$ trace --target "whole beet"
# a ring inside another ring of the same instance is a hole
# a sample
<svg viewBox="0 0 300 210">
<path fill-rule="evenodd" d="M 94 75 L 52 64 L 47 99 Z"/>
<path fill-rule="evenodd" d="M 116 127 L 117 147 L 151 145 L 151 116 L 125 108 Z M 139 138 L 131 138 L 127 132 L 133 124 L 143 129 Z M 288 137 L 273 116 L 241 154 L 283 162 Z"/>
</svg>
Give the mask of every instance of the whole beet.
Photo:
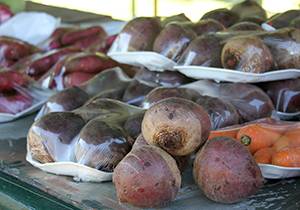
<svg viewBox="0 0 300 210">
<path fill-rule="evenodd" d="M 175 97 L 170 97 L 161 100 L 151 106 L 145 113 L 142 123 L 142 132 L 147 142 L 151 145 L 159 146 L 172 155 L 187 155 L 196 151 L 206 141 L 211 130 L 211 125 L 210 118 L 206 111 L 199 105 L 191 100 Z"/>
<path fill-rule="evenodd" d="M 161 22 L 160 18 L 156 17 L 137 17 L 128 22 L 121 30 L 116 40 L 122 52 L 123 51 L 148 51 L 152 50 L 154 40 L 161 30 L 162 29 Z"/>
<path fill-rule="evenodd" d="M 195 65 L 199 66 L 216 67 L 222 67 L 221 60 L 221 55 L 222 49 L 224 45 L 221 43 L 222 39 L 218 36 L 214 34 L 207 34 L 198 37 L 191 42 L 182 56 L 178 62 L 182 65 Z"/>
<path fill-rule="evenodd" d="M 260 168 L 249 150 L 242 144 L 232 137 L 224 136 L 220 136 L 209 139 L 196 154 L 193 166 L 193 176 L 195 182 L 206 197 L 216 202 L 223 203 L 234 203 L 239 202 L 247 198 L 256 193 L 265 182 L 266 181 L 262 175 Z"/>
<path fill-rule="evenodd" d="M 153 45 L 153 51 L 158 53 L 176 62 L 180 57 L 190 42 L 197 37 L 195 31 L 188 26 L 180 24 L 172 23 L 169 24 L 163 28 L 156 38 Z"/>
<path fill-rule="evenodd" d="M 234 13 L 230 10 L 226 8 L 217 8 L 219 9 L 215 9 L 207 12 L 199 19 L 202 20 L 209 19 L 213 19 L 219 22 L 226 27 L 228 27 L 232 25 L 237 22 L 237 17 L 235 13 Z"/>
<path fill-rule="evenodd" d="M 253 36 L 248 36 L 244 37 L 234 37 L 228 40 L 224 46 L 222 50 L 221 56 L 222 66 L 226 69 L 239 70 L 237 71 L 256 73 L 263 73 L 269 71 L 273 63 L 273 59 L 272 54 L 270 50 L 267 46 L 260 38 Z"/>
<path fill-rule="evenodd" d="M 112 179 L 114 185 L 116 189 L 118 200 L 120 203 L 127 202 L 135 206 L 142 208 L 157 208 L 165 206 L 173 200 L 178 194 L 181 184 L 181 175 L 174 159 L 166 152 L 161 148 L 151 145 L 144 145 L 136 148 L 126 155 L 117 166 L 114 171 Z"/>
</svg>

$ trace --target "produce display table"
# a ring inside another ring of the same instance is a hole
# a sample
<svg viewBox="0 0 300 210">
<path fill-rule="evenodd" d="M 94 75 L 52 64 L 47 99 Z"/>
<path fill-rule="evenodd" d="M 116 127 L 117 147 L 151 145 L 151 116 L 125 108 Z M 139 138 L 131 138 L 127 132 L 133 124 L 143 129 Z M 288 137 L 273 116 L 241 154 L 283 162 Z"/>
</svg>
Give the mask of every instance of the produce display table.
<svg viewBox="0 0 300 210">
<path fill-rule="evenodd" d="M 26 161 L 26 136 L 29 128 L 34 120 L 35 114 L 33 114 L 12 122 L 0 124 L 0 157 L 1 161 L 0 186 L 0 205 L 1 209 L 17 209 L 23 206 L 27 208 L 44 209 L 46 205 L 48 209 L 140 209 L 127 203 L 119 204 L 116 195 L 116 191 L 112 182 L 96 183 L 74 181 L 72 177 L 57 175 L 44 172 L 40 169 L 36 168 Z M 192 177 L 192 169 L 190 164 L 187 170 L 183 173 L 182 182 L 182 186 L 176 198 L 166 206 L 161 209 L 204 209 L 222 210 L 267 209 L 300 209 L 300 178 L 295 178 L 276 180 L 268 180 L 257 193 L 243 201 L 235 204 L 223 204 L 214 202 L 206 198 L 195 184 Z"/>
</svg>

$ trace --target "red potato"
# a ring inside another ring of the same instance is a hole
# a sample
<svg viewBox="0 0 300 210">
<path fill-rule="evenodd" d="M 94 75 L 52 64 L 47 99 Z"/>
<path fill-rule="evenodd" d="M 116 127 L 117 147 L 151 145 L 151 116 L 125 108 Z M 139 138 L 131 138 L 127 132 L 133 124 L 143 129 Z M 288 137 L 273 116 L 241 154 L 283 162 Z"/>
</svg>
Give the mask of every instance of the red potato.
<svg viewBox="0 0 300 210">
<path fill-rule="evenodd" d="M 133 150 L 124 157 L 116 167 L 114 171 L 112 180 L 116 190 L 119 203 L 127 202 L 135 206 L 142 208 L 159 208 L 165 206 L 169 203 L 174 200 L 178 193 L 181 185 L 181 175 L 174 158 L 162 149 L 153 145 L 139 146 Z"/>
<path fill-rule="evenodd" d="M 204 144 L 196 154 L 193 166 L 193 177 L 195 182 L 203 193 L 206 196 L 213 201 L 221 203 L 234 203 L 239 202 L 255 194 L 266 181 L 262 175 L 260 168 L 249 150 L 241 143 L 232 137 L 224 136 L 218 136 L 212 138 Z"/>
<path fill-rule="evenodd" d="M 170 97 L 161 100 L 151 106 L 145 113 L 142 123 L 142 132 L 147 142 L 151 145 L 159 146 L 172 155 L 187 155 L 194 152 L 206 142 L 211 130 L 211 124 L 209 115 L 201 106 L 190 100 L 176 97 Z"/>
</svg>

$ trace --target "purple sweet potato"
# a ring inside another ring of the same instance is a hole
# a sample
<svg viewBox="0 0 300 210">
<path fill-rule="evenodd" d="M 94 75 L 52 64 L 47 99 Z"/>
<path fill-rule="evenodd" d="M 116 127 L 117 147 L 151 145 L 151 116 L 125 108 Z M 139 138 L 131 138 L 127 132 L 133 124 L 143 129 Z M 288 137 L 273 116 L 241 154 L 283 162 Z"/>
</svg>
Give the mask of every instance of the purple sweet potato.
<svg viewBox="0 0 300 210">
<path fill-rule="evenodd" d="M 196 151 L 206 141 L 211 130 L 211 124 L 209 115 L 201 106 L 191 100 L 175 97 L 171 97 L 169 98 L 163 99 L 154 104 L 146 111 L 142 124 L 142 132 L 147 142 L 151 145 L 159 146 L 172 155 L 187 155 Z"/>
<path fill-rule="evenodd" d="M 181 175 L 174 158 L 162 149 L 152 145 L 147 145 L 145 146 L 141 146 L 136 148 L 126 155 L 116 167 L 113 174 L 113 183 L 116 189 L 118 201 L 121 203 L 126 202 L 130 203 L 132 205 L 142 208 L 159 208 L 164 206 L 173 201 L 179 191 L 181 184 Z"/>
<path fill-rule="evenodd" d="M 213 201 L 221 203 L 234 203 L 239 202 L 247 198 L 256 193 L 265 182 L 266 181 L 262 175 L 260 168 L 252 155 L 246 147 L 234 138 L 226 136 L 220 136 L 209 139 L 196 154 L 193 166 L 193 177 L 195 182 L 203 193 L 206 196 Z"/>
</svg>

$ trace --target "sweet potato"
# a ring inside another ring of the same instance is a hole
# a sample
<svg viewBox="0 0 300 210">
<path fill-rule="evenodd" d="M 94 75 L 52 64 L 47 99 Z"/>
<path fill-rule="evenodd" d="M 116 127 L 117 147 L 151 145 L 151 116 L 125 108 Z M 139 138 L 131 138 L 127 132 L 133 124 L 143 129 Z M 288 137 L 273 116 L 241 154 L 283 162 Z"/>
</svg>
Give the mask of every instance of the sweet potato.
<svg viewBox="0 0 300 210">
<path fill-rule="evenodd" d="M 0 113 L 15 114 L 19 113 L 19 112 L 23 111 L 31 106 L 33 102 L 34 98 L 29 92 L 24 89 L 25 90 L 20 90 L 23 88 L 19 88 L 20 92 L 16 92 L 7 94 L 1 94 L 0 99 Z"/>
<path fill-rule="evenodd" d="M 162 148 L 169 153 L 173 155 L 187 155 L 196 151 L 207 139 L 211 130 L 211 125 L 210 118 L 206 111 L 201 106 L 190 100 L 174 97 L 169 97 L 161 100 L 154 104 L 146 111 L 142 124 L 142 132 L 147 142 L 151 145 L 156 145 Z"/>
<path fill-rule="evenodd" d="M 14 13 L 12 11 L 10 6 L 5 3 L 1 2 L 0 5 L 0 24 L 4 23 L 5 22 L 14 16 Z"/>
<path fill-rule="evenodd" d="M 235 139 L 227 136 L 220 136 L 212 138 L 206 142 L 196 154 L 193 166 L 193 176 L 195 182 L 206 197 L 216 202 L 223 203 L 234 203 L 239 202 L 255 194 L 266 181 L 262 175 L 260 168 L 252 155 L 246 147 Z"/>
<path fill-rule="evenodd" d="M 166 152 L 161 148 L 151 145 L 137 147 L 125 156 L 115 169 L 113 175 L 113 183 L 116 189 L 118 199 L 119 203 L 127 202 L 135 206 L 142 208 L 159 208 L 164 206 L 174 200 L 178 193 L 181 185 L 181 175 L 175 160 Z"/>
<path fill-rule="evenodd" d="M 30 78 L 25 74 L 10 70 L 6 71 L 1 71 L 0 74 L 0 90 L 1 94 L 3 92 L 12 91 L 21 86 L 25 86 L 30 83 Z"/>
<path fill-rule="evenodd" d="M 64 79 L 63 84 L 65 88 L 71 87 L 73 86 L 77 86 L 89 80 L 95 76 L 97 74 L 93 73 L 77 72 L 73 72 L 68 74 L 64 77 Z"/>
<path fill-rule="evenodd" d="M 61 41 L 64 46 L 70 45 L 73 44 L 80 39 L 87 37 L 90 37 L 95 35 L 104 33 L 106 34 L 105 30 L 100 26 L 91 26 L 91 27 L 84 29 L 77 29 L 73 31 L 69 31 L 63 34 L 61 38 Z"/>
</svg>

